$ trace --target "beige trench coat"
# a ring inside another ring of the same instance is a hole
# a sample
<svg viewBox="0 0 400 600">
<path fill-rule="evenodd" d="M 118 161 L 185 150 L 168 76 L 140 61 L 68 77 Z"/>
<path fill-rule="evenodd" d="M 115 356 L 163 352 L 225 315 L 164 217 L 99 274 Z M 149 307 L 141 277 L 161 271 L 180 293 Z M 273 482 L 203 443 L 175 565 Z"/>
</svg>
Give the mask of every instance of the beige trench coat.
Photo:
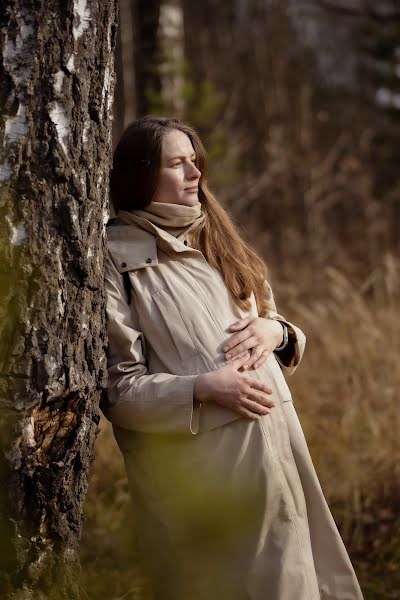
<svg viewBox="0 0 400 600">
<path fill-rule="evenodd" d="M 265 363 L 247 375 L 264 381 L 272 388 L 276 403 L 270 414 L 253 422 L 214 403 L 200 405 L 192 400 L 195 376 L 226 364 L 222 347 L 232 333 L 226 328 L 242 316 L 259 316 L 253 293 L 249 314 L 233 307 L 220 273 L 209 265 L 201 252 L 190 247 L 190 237 L 178 239 L 145 219 L 121 210 L 114 225 L 108 228 L 106 272 L 108 348 L 108 398 L 102 405 L 103 412 L 112 423 L 115 436 L 124 457 L 135 510 L 137 536 L 145 567 L 152 581 L 156 600 L 315 600 L 319 599 L 360 600 L 362 595 L 349 559 L 321 490 L 282 370 L 291 375 L 297 367 L 304 351 L 305 337 L 299 328 L 289 323 L 297 336 L 292 360 L 288 366 L 280 365 L 272 353 Z M 133 300 L 128 304 L 122 274 L 125 270 L 129 273 Z M 286 320 L 274 310 L 268 317 Z M 265 282 L 266 294 L 272 294 L 269 285 Z"/>
</svg>

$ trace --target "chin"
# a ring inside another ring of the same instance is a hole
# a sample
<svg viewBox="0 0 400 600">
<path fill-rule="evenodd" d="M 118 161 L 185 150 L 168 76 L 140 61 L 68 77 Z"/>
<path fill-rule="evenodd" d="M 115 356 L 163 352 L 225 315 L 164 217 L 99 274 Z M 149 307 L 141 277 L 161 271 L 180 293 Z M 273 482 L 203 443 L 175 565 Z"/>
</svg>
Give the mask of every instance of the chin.
<svg viewBox="0 0 400 600">
<path fill-rule="evenodd" d="M 193 194 L 192 196 L 188 198 L 184 198 L 180 199 L 177 203 L 181 204 L 186 205 L 192 206 L 198 203 L 199 203 L 198 195 Z"/>
</svg>

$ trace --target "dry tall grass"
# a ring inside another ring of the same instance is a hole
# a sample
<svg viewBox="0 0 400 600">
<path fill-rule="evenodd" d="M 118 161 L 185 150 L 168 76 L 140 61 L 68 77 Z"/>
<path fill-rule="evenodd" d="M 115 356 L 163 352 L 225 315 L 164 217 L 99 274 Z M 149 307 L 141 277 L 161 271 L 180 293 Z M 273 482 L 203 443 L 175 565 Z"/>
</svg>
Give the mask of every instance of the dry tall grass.
<svg viewBox="0 0 400 600">
<path fill-rule="evenodd" d="M 327 267 L 318 273 L 319 282 L 325 290 L 323 297 L 314 297 L 301 293 L 308 289 L 311 275 L 305 267 L 295 272 L 297 291 L 290 285 L 280 284 L 278 295 L 286 299 L 287 311 L 295 322 L 300 324 L 307 334 L 308 342 L 303 362 L 292 381 L 293 395 L 325 494 L 359 571 L 367 596 L 371 598 L 400 598 L 400 540 L 398 507 L 400 503 L 400 434 L 399 392 L 400 388 L 400 322 L 399 318 L 400 262 L 390 255 L 386 255 L 381 264 L 367 281 L 356 284 L 337 269 Z M 299 302 L 298 297 L 308 298 Z"/>
</svg>

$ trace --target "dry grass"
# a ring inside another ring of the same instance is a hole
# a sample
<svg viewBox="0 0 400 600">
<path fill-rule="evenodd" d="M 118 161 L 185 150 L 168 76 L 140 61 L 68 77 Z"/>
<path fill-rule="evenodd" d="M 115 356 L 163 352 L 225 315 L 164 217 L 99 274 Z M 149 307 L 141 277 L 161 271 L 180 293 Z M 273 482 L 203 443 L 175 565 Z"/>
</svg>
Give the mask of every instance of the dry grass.
<svg viewBox="0 0 400 600">
<path fill-rule="evenodd" d="M 304 267 L 294 273 L 296 289 L 289 283 L 278 283 L 278 297 L 285 298 L 285 312 L 307 332 L 307 346 L 301 367 L 289 382 L 323 489 L 357 568 L 368 598 L 400 598 L 400 543 L 398 507 L 400 502 L 400 468 L 398 460 L 400 448 L 400 412 L 398 407 L 400 383 L 400 322 L 399 318 L 400 262 L 388 254 L 367 280 L 356 284 L 335 268 L 328 267 L 318 272 L 319 288 L 326 290 L 317 297 L 310 296 L 311 280 L 316 275 Z"/>
<path fill-rule="evenodd" d="M 399 479 L 400 469 L 396 460 L 400 445 L 400 412 L 397 405 L 400 385 L 400 370 L 398 364 L 400 345 L 400 322 L 398 318 L 399 300 L 389 292 L 394 286 L 384 289 L 386 273 L 383 265 L 378 290 L 363 291 L 363 286 L 356 286 L 337 270 L 329 267 L 319 274 L 326 287 L 326 298 L 310 298 L 309 303 L 297 303 L 289 298 L 288 311 L 307 333 L 308 344 L 303 363 L 293 381 L 297 404 L 302 414 L 310 445 L 314 449 L 315 459 L 324 480 L 327 495 L 341 501 L 351 500 L 353 518 L 358 514 L 361 498 L 379 499 L 384 494 L 393 492 Z M 393 271 L 393 276 L 398 276 L 398 265 Z"/>
</svg>

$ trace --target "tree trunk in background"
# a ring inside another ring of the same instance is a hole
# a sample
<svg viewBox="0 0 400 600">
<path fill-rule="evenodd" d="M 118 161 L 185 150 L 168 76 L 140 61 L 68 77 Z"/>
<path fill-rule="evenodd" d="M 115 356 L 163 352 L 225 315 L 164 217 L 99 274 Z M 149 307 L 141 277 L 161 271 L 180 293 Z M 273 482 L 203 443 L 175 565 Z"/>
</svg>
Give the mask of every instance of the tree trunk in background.
<svg viewBox="0 0 400 600">
<path fill-rule="evenodd" d="M 181 0 L 183 9 L 185 37 L 184 41 L 186 57 L 190 64 L 191 69 L 190 74 L 195 83 L 208 79 L 219 82 L 219 88 L 229 89 L 232 84 L 232 73 L 229 68 L 235 63 L 235 53 L 236 49 L 232 44 L 234 37 L 238 9 L 236 6 L 237 2 L 221 2 L 217 0 L 207 0 L 197 3 L 186 0 Z"/>
<path fill-rule="evenodd" d="M 0 11 L 0 71 L 2 142 L 0 153 L 1 218 L 1 390 L 0 403 L 1 475 L 0 587 L 4 598 L 72 599 L 78 597 L 78 548 L 82 519 L 82 503 L 86 490 L 98 419 L 98 400 L 106 381 L 106 342 L 103 282 L 104 226 L 108 218 L 108 174 L 110 166 L 111 127 L 110 111 L 113 97 L 113 52 L 116 34 L 117 6 L 115 0 L 95 0 L 75 1 L 65 5 L 52 1 L 45 3 L 32 0 L 9 0 L 2 3 Z"/>
<path fill-rule="evenodd" d="M 134 0 L 133 38 L 135 46 L 136 97 L 137 116 L 141 116 L 148 113 L 150 105 L 146 92 L 150 89 L 157 93 L 161 93 L 161 86 L 160 75 L 158 71 L 158 66 L 160 62 L 160 54 L 158 38 L 158 32 L 161 0 Z"/>
<path fill-rule="evenodd" d="M 119 22 L 116 51 L 116 74 L 117 78 L 115 94 L 114 109 L 113 138 L 113 146 L 115 147 L 125 127 L 135 119 L 137 110 L 136 104 L 135 59 L 134 40 L 133 36 L 134 28 L 134 20 L 135 4 L 134 0 L 119 0 Z"/>
<path fill-rule="evenodd" d="M 185 79 L 183 69 L 185 60 L 184 41 L 183 18 L 183 12 L 181 4 L 181 0 L 165 0 L 161 3 L 159 24 L 158 41 L 160 46 L 161 56 L 160 69 L 161 91 L 161 98 L 162 104 L 166 107 L 166 112 L 169 116 L 182 117 L 185 109 L 185 100 L 183 90 Z"/>
</svg>

